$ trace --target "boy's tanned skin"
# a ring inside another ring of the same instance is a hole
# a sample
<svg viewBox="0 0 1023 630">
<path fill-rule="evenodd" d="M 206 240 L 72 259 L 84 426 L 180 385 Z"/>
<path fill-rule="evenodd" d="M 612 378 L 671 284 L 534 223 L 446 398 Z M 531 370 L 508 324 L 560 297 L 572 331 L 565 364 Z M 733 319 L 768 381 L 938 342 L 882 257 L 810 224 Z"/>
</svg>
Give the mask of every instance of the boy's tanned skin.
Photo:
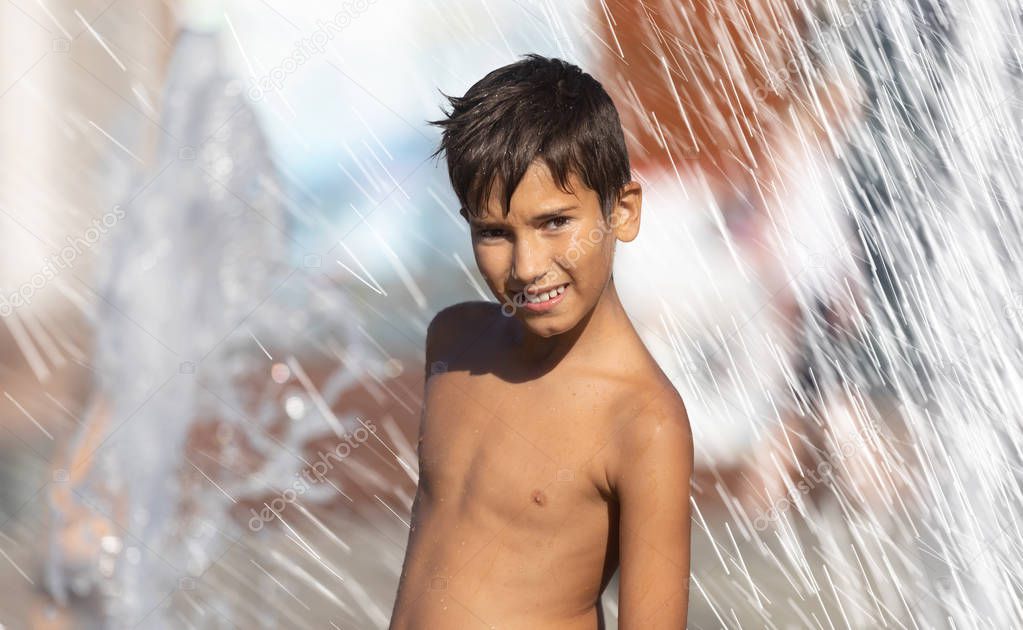
<svg viewBox="0 0 1023 630">
<path fill-rule="evenodd" d="M 690 547 L 689 483 L 693 461 L 691 432 L 682 400 L 645 348 L 619 300 L 611 274 L 615 241 L 631 242 L 639 231 L 642 194 L 639 183 L 627 180 L 607 203 L 573 171 L 567 173 L 563 187 L 542 158 L 532 158 L 509 198 L 498 180 L 477 213 L 462 210 L 470 224 L 476 262 L 491 291 L 502 303 L 467 302 L 444 309 L 432 320 L 427 333 L 425 399 L 419 437 L 419 478 L 407 551 L 390 626 L 392 630 L 465 628 L 582 629 L 604 628 L 600 595 L 620 565 L 619 626 L 622 630 L 684 628 L 687 613 Z M 524 305 L 520 295 L 568 284 L 554 306 L 538 313 Z M 542 71 L 565 72 L 562 62 L 528 56 Z"/>
</svg>

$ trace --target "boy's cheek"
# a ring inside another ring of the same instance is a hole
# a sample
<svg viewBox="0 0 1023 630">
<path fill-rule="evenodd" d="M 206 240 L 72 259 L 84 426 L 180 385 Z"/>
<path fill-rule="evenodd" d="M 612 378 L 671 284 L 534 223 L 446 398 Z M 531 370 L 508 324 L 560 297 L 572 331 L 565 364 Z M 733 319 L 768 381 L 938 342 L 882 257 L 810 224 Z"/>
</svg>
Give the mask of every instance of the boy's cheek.
<svg viewBox="0 0 1023 630">
<path fill-rule="evenodd" d="M 495 260 L 492 252 L 482 252 L 477 249 L 475 256 L 478 269 L 491 288 L 495 289 L 494 285 L 497 279 L 501 277 L 499 268 L 500 266 L 499 261 Z"/>
<path fill-rule="evenodd" d="M 614 241 L 606 236 L 599 236 L 595 231 L 590 238 L 584 238 L 573 241 L 571 245 L 560 252 L 557 258 L 559 264 L 570 273 L 598 274 L 606 269 L 609 274 L 612 257 Z"/>
<path fill-rule="evenodd" d="M 480 265 L 479 270 L 487 286 L 491 292 L 499 301 L 503 302 L 507 299 L 504 294 L 505 290 L 504 276 L 499 272 L 487 269 Z"/>
</svg>

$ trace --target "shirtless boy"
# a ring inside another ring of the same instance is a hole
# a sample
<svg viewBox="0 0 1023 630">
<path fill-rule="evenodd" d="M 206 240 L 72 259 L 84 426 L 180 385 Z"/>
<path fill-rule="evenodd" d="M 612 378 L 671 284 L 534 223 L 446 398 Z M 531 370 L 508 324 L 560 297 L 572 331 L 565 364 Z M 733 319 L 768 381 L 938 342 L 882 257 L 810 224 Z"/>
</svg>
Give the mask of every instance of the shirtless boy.
<svg viewBox="0 0 1023 630">
<path fill-rule="evenodd" d="M 470 227 L 476 264 L 498 302 L 465 302 L 441 310 L 429 325 L 426 343 L 425 399 L 419 435 L 419 479 L 406 554 L 390 626 L 391 630 L 483 628 L 561 630 L 604 628 L 600 596 L 619 566 L 619 627 L 623 630 L 677 630 L 686 626 L 690 561 L 690 479 L 693 457 L 692 437 L 683 401 L 642 343 L 615 291 L 612 269 L 615 241 L 631 242 L 639 231 L 642 191 L 632 177 L 623 132 L 613 102 L 595 78 L 560 60 L 531 55 L 488 74 L 461 97 L 448 97 L 454 110 L 439 125 L 450 179 Z"/>
</svg>

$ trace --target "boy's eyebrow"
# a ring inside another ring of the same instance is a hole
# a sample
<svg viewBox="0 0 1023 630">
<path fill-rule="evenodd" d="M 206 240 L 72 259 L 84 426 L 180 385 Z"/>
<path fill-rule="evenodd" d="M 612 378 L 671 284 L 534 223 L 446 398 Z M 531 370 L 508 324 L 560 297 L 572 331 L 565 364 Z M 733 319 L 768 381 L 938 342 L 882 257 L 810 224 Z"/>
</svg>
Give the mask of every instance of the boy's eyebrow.
<svg viewBox="0 0 1023 630">
<path fill-rule="evenodd" d="M 578 208 L 577 204 L 566 206 L 545 211 L 541 214 L 533 217 L 532 221 L 543 222 L 556 217 L 566 211 Z M 478 227 L 497 226 L 501 225 L 501 222 L 489 221 L 471 217 L 468 222 L 474 226 Z"/>
<path fill-rule="evenodd" d="M 468 220 L 470 225 L 478 227 L 485 227 L 491 225 L 497 225 L 496 223 L 478 219 L 474 217 L 470 217 Z"/>
<path fill-rule="evenodd" d="M 569 210 L 576 209 L 579 205 L 572 205 L 558 208 L 547 211 L 543 214 L 534 217 L 534 221 L 545 221 L 558 216 L 562 213 Z"/>
</svg>

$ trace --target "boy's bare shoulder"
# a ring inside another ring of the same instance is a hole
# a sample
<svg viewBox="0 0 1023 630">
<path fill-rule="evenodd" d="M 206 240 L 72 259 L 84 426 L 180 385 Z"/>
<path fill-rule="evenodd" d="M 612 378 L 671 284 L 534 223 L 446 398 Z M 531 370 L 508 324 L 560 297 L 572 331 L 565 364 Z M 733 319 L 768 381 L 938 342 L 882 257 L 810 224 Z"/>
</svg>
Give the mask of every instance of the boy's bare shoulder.
<svg viewBox="0 0 1023 630">
<path fill-rule="evenodd" d="M 632 462 L 636 462 L 645 455 L 652 444 L 670 436 L 672 443 L 678 446 L 672 456 L 688 460 L 690 467 L 693 459 L 691 427 L 684 401 L 674 385 L 653 359 L 641 361 L 635 366 L 630 378 L 623 382 L 617 392 L 611 410 L 614 434 L 611 443 L 614 448 L 608 463 L 608 475 L 611 480 L 619 479 Z"/>
<path fill-rule="evenodd" d="M 489 318 L 500 314 L 501 309 L 501 305 L 496 302 L 477 300 L 456 303 L 448 306 L 442 309 L 434 316 L 434 320 L 448 321 L 452 318 L 462 320 L 466 318 Z"/>
<path fill-rule="evenodd" d="M 428 339 L 432 335 L 441 341 L 448 337 L 456 337 L 463 334 L 472 332 L 480 327 L 485 327 L 496 322 L 496 318 L 501 317 L 501 308 L 499 304 L 485 301 L 467 301 L 451 305 L 440 310 L 432 319 L 428 328 Z"/>
<path fill-rule="evenodd" d="M 435 361 L 441 360 L 460 344 L 472 343 L 473 338 L 478 337 L 500 320 L 496 319 L 502 317 L 500 305 L 494 302 L 480 301 L 468 301 L 455 304 L 441 309 L 433 318 L 427 328 L 426 349 L 427 368 Z"/>
</svg>

